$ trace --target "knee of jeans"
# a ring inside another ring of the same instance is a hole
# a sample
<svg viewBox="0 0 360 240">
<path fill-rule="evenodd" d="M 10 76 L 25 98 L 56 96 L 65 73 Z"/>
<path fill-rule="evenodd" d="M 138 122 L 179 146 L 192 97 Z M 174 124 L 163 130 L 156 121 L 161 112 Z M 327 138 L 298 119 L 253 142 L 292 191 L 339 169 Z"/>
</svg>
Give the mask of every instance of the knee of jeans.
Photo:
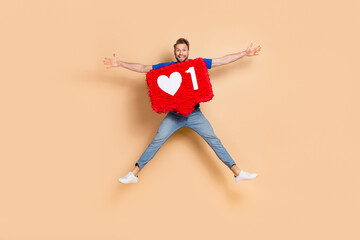
<svg viewBox="0 0 360 240">
<path fill-rule="evenodd" d="M 215 145 L 221 145 L 221 141 L 220 140 L 217 136 L 213 135 L 210 135 L 206 136 L 206 139 L 210 142 Z"/>
<path fill-rule="evenodd" d="M 161 143 L 162 143 L 166 140 L 166 136 L 162 134 L 157 134 L 151 143 L 151 145 L 155 145 Z"/>
</svg>

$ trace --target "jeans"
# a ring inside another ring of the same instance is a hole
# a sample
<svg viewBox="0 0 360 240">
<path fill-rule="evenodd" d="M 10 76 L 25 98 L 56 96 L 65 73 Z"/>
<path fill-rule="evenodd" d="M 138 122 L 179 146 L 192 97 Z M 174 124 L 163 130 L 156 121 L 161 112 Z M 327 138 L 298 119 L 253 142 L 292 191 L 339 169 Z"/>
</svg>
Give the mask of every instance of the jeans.
<svg viewBox="0 0 360 240">
<path fill-rule="evenodd" d="M 178 130 L 183 127 L 188 127 L 192 129 L 198 133 L 210 146 L 216 154 L 225 165 L 231 169 L 231 168 L 235 163 L 214 132 L 212 127 L 209 122 L 204 116 L 200 110 L 200 108 L 196 108 L 193 112 L 186 117 L 183 116 L 174 112 L 168 112 L 166 116 L 161 123 L 159 127 L 156 135 L 135 165 L 137 165 L 141 169 L 153 158 L 156 153 L 168 138 Z"/>
</svg>

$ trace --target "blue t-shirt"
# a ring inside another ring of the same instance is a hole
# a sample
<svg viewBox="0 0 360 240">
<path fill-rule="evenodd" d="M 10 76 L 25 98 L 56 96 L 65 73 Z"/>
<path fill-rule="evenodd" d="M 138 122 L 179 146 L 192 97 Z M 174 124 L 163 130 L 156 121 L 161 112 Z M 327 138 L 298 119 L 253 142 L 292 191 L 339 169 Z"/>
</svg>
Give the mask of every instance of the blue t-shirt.
<svg viewBox="0 0 360 240">
<path fill-rule="evenodd" d="M 172 61 L 172 62 L 161 63 L 154 65 L 152 65 L 153 70 L 154 69 L 157 69 L 161 67 L 167 66 L 172 64 L 179 63 L 177 62 Z M 208 69 L 211 69 L 212 63 L 212 59 L 210 59 L 202 58 L 205 62 Z M 198 108 L 199 108 L 200 104 L 198 103 L 199 104 L 195 105 L 195 109 Z M 190 60 L 192 60 L 191 58 Z"/>
<path fill-rule="evenodd" d="M 161 67 L 167 66 L 172 64 L 179 63 L 177 62 L 172 61 L 172 62 L 161 63 L 154 65 L 152 65 L 153 70 L 154 69 L 157 69 Z M 205 61 L 205 62 L 208 69 L 211 69 L 212 63 L 212 59 L 201 58 Z M 190 60 L 192 60 L 191 58 Z"/>
</svg>

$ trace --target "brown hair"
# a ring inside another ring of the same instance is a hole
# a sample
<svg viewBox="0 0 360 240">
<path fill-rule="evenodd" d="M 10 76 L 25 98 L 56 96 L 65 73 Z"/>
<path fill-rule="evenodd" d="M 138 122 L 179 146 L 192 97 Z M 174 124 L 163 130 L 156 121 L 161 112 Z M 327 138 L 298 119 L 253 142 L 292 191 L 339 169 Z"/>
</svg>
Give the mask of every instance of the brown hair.
<svg viewBox="0 0 360 240">
<path fill-rule="evenodd" d="M 183 38 L 179 38 L 174 45 L 174 50 L 176 47 L 176 45 L 181 44 L 186 44 L 189 51 L 189 41 L 187 39 Z"/>
</svg>

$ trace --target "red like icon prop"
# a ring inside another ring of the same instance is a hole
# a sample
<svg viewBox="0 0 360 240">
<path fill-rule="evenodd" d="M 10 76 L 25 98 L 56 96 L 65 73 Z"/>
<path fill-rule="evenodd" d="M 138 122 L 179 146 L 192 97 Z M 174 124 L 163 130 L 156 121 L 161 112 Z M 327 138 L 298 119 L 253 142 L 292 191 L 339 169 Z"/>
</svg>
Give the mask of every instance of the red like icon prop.
<svg viewBox="0 0 360 240">
<path fill-rule="evenodd" d="M 199 58 L 193 60 L 189 60 L 184 62 L 173 64 L 153 70 L 149 71 L 146 76 L 146 80 L 149 88 L 149 94 L 151 101 L 153 110 L 159 113 L 165 113 L 169 111 L 175 111 L 186 117 L 188 115 L 194 110 L 194 106 L 199 103 L 209 101 L 214 97 L 206 64 L 203 59 Z"/>
</svg>

